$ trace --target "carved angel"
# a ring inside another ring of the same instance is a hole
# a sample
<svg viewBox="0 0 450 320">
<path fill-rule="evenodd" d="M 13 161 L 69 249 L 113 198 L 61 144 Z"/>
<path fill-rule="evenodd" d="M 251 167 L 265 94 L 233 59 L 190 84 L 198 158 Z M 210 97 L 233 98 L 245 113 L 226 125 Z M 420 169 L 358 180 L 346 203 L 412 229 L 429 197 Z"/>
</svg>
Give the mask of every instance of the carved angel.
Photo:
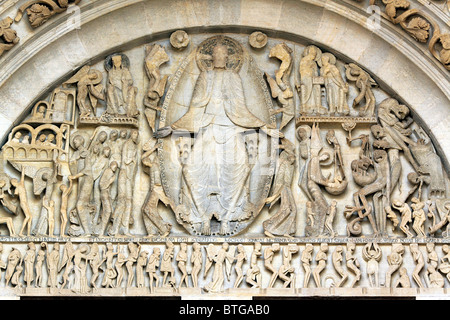
<svg viewBox="0 0 450 320">
<path fill-rule="evenodd" d="M 274 57 L 280 60 L 281 62 L 280 68 L 275 72 L 275 80 L 266 73 L 264 73 L 269 84 L 272 95 L 273 98 L 277 98 L 282 107 L 274 112 L 283 114 L 280 126 L 280 130 L 284 128 L 294 117 L 295 106 L 293 96 L 293 92 L 289 82 L 289 78 L 291 73 L 293 64 L 292 53 L 292 49 L 288 47 L 285 43 L 282 43 L 277 45 L 270 50 L 269 57 Z"/>
<path fill-rule="evenodd" d="M 105 97 L 102 83 L 103 77 L 101 72 L 97 70 L 91 69 L 91 67 L 86 65 L 79 70 L 76 74 L 63 84 L 64 85 L 72 84 L 76 83 L 78 88 L 77 99 L 77 104 L 79 108 L 80 113 L 80 117 L 84 117 L 95 116 L 98 103 L 98 100 L 105 100 Z M 88 97 L 89 102 L 85 101 Z"/>
<path fill-rule="evenodd" d="M 149 80 L 147 94 L 144 99 L 144 104 L 147 108 L 145 112 L 148 122 L 153 132 L 155 132 L 156 111 L 161 111 L 159 104 L 161 98 L 164 94 L 165 89 L 167 85 L 168 75 L 162 76 L 161 77 L 160 66 L 169 61 L 169 57 L 165 51 L 164 47 L 155 43 L 154 45 L 146 47 L 145 69 Z"/>
</svg>

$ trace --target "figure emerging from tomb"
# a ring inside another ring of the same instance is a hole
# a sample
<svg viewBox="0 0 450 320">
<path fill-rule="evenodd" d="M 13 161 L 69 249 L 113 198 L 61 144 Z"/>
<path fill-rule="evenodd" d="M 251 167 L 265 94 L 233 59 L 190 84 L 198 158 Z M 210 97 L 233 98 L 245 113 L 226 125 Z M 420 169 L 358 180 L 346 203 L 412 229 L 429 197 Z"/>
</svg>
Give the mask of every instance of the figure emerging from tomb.
<svg viewBox="0 0 450 320">
<path fill-rule="evenodd" d="M 91 67 L 86 65 L 79 70 L 75 75 L 63 84 L 63 86 L 66 85 L 76 83 L 78 91 L 77 94 L 77 104 L 79 108 L 80 112 L 80 117 L 83 118 L 83 117 L 96 116 L 96 109 L 98 104 L 98 100 L 105 100 L 103 89 L 103 85 L 101 83 L 103 79 L 103 76 L 101 72 L 97 70 L 91 69 Z"/>
<path fill-rule="evenodd" d="M 249 198 L 248 188 L 251 169 L 249 162 L 249 156 L 244 135 L 248 131 L 260 129 L 270 136 L 278 139 L 283 136 L 280 132 L 251 113 L 247 107 L 244 97 L 242 80 L 236 70 L 226 67 L 229 56 L 227 45 L 218 42 L 212 50 L 212 70 L 202 70 L 196 82 L 193 95 L 187 113 L 170 126 L 160 128 L 154 135 L 158 138 L 163 138 L 177 131 L 197 134 L 190 159 L 183 167 L 183 175 L 190 188 L 190 196 L 202 225 L 200 233 L 204 235 L 211 235 L 211 221 L 213 217 L 220 222 L 220 235 L 230 235 L 230 222 L 244 220 L 250 218 L 256 209 Z"/>
</svg>

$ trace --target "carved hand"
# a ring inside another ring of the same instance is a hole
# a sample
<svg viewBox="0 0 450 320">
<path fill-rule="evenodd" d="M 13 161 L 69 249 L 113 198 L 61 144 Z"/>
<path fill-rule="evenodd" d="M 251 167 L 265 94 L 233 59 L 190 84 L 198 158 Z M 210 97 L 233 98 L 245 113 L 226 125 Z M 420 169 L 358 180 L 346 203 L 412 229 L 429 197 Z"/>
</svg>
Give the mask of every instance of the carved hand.
<svg viewBox="0 0 450 320">
<path fill-rule="evenodd" d="M 165 126 L 167 127 L 160 128 L 154 133 L 154 137 L 158 139 L 166 137 L 170 135 L 173 131 L 173 129 L 169 126 Z"/>
<path fill-rule="evenodd" d="M 267 126 L 263 126 L 262 128 L 261 126 L 261 130 L 267 134 L 268 135 L 274 138 L 284 138 L 284 134 L 278 130 L 274 129 L 267 128 Z"/>
</svg>

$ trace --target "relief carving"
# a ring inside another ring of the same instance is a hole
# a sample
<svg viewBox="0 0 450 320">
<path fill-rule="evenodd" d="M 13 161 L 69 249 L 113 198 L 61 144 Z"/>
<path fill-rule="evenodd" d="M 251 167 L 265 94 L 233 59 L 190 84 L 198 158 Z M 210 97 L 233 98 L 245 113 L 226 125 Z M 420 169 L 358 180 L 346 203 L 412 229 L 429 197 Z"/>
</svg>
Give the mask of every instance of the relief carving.
<svg viewBox="0 0 450 320">
<path fill-rule="evenodd" d="M 306 46 L 299 55 L 299 44 L 278 41 L 267 47 L 267 36 L 249 36 L 251 50 L 242 45 L 243 37 L 222 35 L 191 35 L 178 31 L 172 34 L 169 45 L 153 43 L 143 47 L 140 53 L 116 53 L 81 68 L 31 108 L 29 116 L 11 130 L 1 150 L 3 165 L 0 169 L 0 224 L 9 250 L 6 262 L 0 261 L 0 269 L 5 269 L 5 285 L 19 294 L 79 295 L 126 294 L 148 295 L 223 294 L 233 290 L 255 294 L 302 294 L 300 289 L 329 290 L 372 288 L 412 289 L 447 288 L 450 280 L 449 246 L 450 206 L 447 194 L 448 177 L 441 157 L 428 134 L 410 108 L 385 92 L 363 68 L 312 45 Z M 411 14 L 402 21 L 417 37 L 424 36 L 424 25 Z M 385 8 L 395 21 L 402 15 L 393 7 Z M 300 75 L 296 97 L 293 93 L 295 77 Z M 298 75 L 292 74 L 292 69 L 298 64 Z M 384 274 L 384 283 L 380 284 L 380 272 Z M 134 68 L 138 56 L 142 61 Z"/>
</svg>

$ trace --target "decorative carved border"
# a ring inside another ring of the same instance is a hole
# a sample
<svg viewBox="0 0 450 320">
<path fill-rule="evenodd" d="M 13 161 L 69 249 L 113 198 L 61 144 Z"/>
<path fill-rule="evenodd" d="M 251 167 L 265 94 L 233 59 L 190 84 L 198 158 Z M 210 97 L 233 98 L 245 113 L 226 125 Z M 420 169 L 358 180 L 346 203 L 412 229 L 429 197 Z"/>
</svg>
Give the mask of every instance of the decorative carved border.
<svg viewBox="0 0 450 320">
<path fill-rule="evenodd" d="M 25 14 L 28 16 L 29 23 L 32 28 L 38 28 L 44 24 L 55 15 L 67 11 L 70 6 L 74 6 L 79 4 L 82 0 L 29 0 L 18 8 L 17 13 L 14 19 L 7 17 L 0 21 L 0 58 L 4 53 L 4 52 L 9 50 L 20 41 L 15 30 L 11 29 L 12 24 L 20 22 Z"/>
<path fill-rule="evenodd" d="M 406 0 L 400 0 L 396 1 L 392 0 L 370 0 L 368 4 L 365 5 L 368 11 L 372 6 L 384 7 L 384 12 L 381 13 L 381 16 L 395 25 L 400 25 L 403 30 L 410 36 L 418 42 L 428 44 L 428 48 L 431 54 L 448 70 L 450 70 L 450 33 L 442 33 L 438 23 L 421 10 L 414 8 L 410 8 L 410 2 Z M 450 2 L 448 0 L 446 5 L 450 6 Z M 354 0 L 352 1 L 363 2 L 360 0 Z"/>
</svg>

